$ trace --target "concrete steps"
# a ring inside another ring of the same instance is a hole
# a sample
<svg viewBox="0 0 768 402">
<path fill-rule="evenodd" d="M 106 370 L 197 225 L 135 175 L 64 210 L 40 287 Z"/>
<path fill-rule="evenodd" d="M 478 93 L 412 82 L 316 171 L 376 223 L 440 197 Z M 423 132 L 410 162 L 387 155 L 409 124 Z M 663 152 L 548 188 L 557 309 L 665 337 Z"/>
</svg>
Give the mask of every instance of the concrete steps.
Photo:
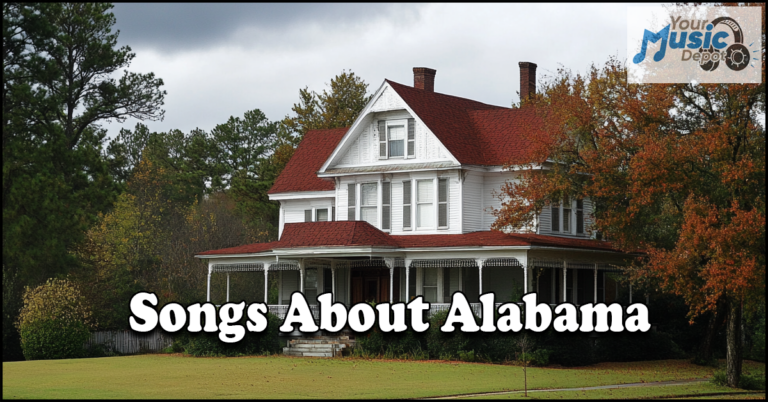
<svg viewBox="0 0 768 402">
<path fill-rule="evenodd" d="M 315 336 L 290 340 L 287 347 L 283 348 L 283 354 L 289 356 L 312 357 L 341 357 L 345 351 L 354 346 L 354 340 L 350 340 L 348 336 Z"/>
</svg>

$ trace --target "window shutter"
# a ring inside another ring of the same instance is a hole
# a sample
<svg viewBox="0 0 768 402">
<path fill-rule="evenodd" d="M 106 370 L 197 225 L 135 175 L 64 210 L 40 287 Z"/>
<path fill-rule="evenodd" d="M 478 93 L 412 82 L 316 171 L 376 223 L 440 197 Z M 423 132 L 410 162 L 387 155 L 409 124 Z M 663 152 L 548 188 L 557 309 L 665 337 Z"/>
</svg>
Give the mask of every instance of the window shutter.
<svg viewBox="0 0 768 402">
<path fill-rule="evenodd" d="M 407 138 L 407 157 L 410 158 L 415 157 L 415 119 L 409 117 L 408 121 Z"/>
<path fill-rule="evenodd" d="M 356 201 L 356 197 L 355 192 L 356 186 L 355 182 L 348 185 L 348 216 L 347 220 L 351 221 L 355 220 Z"/>
<path fill-rule="evenodd" d="M 382 230 L 391 230 L 391 182 L 382 182 Z"/>
<path fill-rule="evenodd" d="M 412 181 L 404 181 L 403 184 L 403 230 L 410 230 L 411 226 L 411 193 Z"/>
<path fill-rule="evenodd" d="M 379 159 L 387 159 L 387 139 L 386 126 L 386 122 L 381 119 L 378 123 L 379 147 Z"/>
<path fill-rule="evenodd" d="M 559 232 L 560 230 L 560 223 L 559 204 L 552 203 L 551 208 L 551 231 L 554 232 Z"/>
<path fill-rule="evenodd" d="M 577 234 L 584 234 L 584 226 L 583 203 L 583 199 L 576 199 L 576 230 Z"/>
<path fill-rule="evenodd" d="M 448 227 L 448 179 L 438 179 L 438 227 Z"/>
<path fill-rule="evenodd" d="M 331 221 L 335 221 L 335 207 L 334 205 L 331 209 L 331 215 L 330 219 Z"/>
<path fill-rule="evenodd" d="M 312 222 L 312 211 L 311 209 L 309 210 L 305 210 L 304 213 L 304 222 Z"/>
</svg>

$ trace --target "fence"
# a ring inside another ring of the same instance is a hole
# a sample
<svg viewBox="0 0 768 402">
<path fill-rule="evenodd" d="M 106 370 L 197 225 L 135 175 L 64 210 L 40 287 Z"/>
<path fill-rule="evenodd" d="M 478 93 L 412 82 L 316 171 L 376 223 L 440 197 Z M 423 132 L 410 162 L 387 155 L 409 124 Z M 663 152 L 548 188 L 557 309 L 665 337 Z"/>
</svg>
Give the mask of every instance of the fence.
<svg viewBox="0 0 768 402">
<path fill-rule="evenodd" d="M 172 345 L 173 340 L 171 336 L 160 331 L 155 331 L 145 334 L 141 334 L 126 330 L 120 331 L 101 331 L 92 333 L 90 338 L 86 343 L 86 348 L 90 348 L 95 345 L 102 345 L 107 353 L 131 354 L 153 352 L 159 352 Z"/>
</svg>

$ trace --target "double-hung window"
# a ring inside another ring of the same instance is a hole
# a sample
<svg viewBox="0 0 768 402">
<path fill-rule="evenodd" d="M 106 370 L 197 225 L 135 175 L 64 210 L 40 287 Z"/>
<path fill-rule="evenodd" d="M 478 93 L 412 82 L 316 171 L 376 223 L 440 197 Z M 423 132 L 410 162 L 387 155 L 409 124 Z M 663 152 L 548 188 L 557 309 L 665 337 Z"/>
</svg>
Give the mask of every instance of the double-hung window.
<svg viewBox="0 0 768 402">
<path fill-rule="evenodd" d="M 564 233 L 571 233 L 571 202 L 567 196 L 563 202 L 563 223 L 562 228 Z"/>
<path fill-rule="evenodd" d="M 417 180 L 417 201 L 417 228 L 435 228 L 435 208 L 434 204 L 435 200 L 434 193 L 434 180 L 428 179 L 430 180 Z"/>
<path fill-rule="evenodd" d="M 426 268 L 422 268 L 423 274 L 423 291 L 424 301 L 431 303 L 435 303 L 439 301 L 437 300 L 438 292 L 438 268 L 428 268 L 424 267 Z"/>
<path fill-rule="evenodd" d="M 361 220 L 366 221 L 375 226 L 378 226 L 378 212 L 377 208 L 378 204 L 378 200 L 377 183 L 364 183 L 360 185 L 360 216 Z"/>
<path fill-rule="evenodd" d="M 415 156 L 415 124 L 414 119 L 405 119 L 388 121 L 382 120 L 378 121 L 379 151 L 379 159 L 398 158 L 411 158 Z"/>
<path fill-rule="evenodd" d="M 560 232 L 560 207 L 559 203 L 553 202 L 551 205 L 551 232 Z"/>
</svg>

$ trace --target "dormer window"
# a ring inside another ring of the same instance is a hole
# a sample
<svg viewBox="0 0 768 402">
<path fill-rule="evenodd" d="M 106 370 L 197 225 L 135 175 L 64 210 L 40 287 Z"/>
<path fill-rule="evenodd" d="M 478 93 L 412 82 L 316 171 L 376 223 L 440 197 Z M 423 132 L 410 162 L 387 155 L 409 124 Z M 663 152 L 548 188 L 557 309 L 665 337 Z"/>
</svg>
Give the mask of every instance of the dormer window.
<svg viewBox="0 0 768 402">
<path fill-rule="evenodd" d="M 379 159 L 402 158 L 413 158 L 415 155 L 415 136 L 414 119 L 410 118 L 409 119 L 391 120 L 382 120 L 378 121 L 379 150 Z"/>
</svg>

